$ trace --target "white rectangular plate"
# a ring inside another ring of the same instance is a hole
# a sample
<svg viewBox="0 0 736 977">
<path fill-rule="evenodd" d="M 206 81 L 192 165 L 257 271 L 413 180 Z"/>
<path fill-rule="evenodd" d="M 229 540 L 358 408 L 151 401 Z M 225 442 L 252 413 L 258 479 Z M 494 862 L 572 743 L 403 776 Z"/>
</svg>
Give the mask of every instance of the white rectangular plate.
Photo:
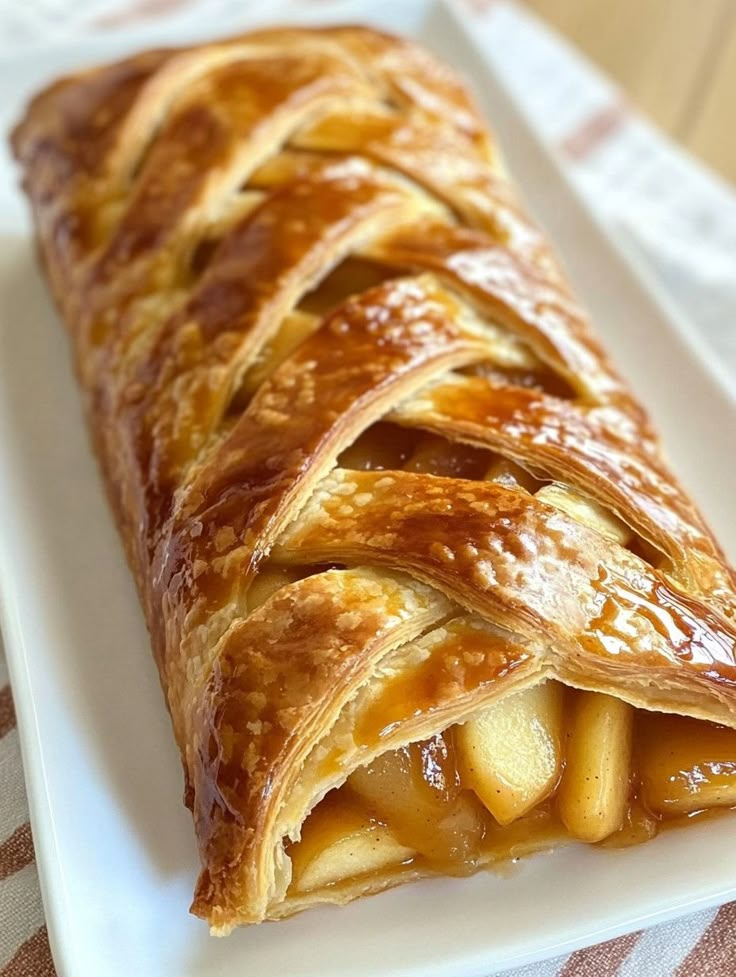
<svg viewBox="0 0 736 977">
<path fill-rule="evenodd" d="M 440 880 L 407 886 L 340 910 L 324 909 L 215 940 L 187 911 L 197 866 L 191 821 L 181 802 L 182 776 L 139 607 L 88 444 L 64 336 L 36 267 L 28 224 L 7 155 L 0 164 L 0 578 L 2 622 L 19 720 L 37 853 L 52 944 L 61 977 L 335 977 L 391 974 L 395 977 L 472 977 L 559 953 L 735 896 L 736 817 L 669 833 L 640 848 L 611 852 L 578 846 L 531 859 L 505 879 L 486 873 L 467 880 Z M 674 463 L 732 554 L 736 551 L 736 527 L 730 510 L 736 478 L 736 403 L 687 330 L 655 301 L 585 212 L 459 25 L 445 10 L 426 3 L 308 4 L 306 19 L 365 20 L 412 32 L 469 74 L 533 210 L 549 229 L 600 332 L 660 426 Z M 158 29 L 47 50 L 0 66 L 3 121 L 8 125 L 31 90 L 59 72 L 150 44 L 192 37 L 191 25 L 184 35 Z M 238 21 L 217 24 L 218 34 L 247 23 Z"/>
</svg>

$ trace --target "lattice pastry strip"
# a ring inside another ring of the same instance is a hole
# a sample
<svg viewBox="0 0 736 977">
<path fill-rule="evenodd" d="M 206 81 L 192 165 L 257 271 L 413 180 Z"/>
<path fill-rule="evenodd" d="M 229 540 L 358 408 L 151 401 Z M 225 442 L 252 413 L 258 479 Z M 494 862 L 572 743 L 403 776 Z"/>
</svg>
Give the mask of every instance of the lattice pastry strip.
<svg viewBox="0 0 736 977">
<path fill-rule="evenodd" d="M 155 51 L 61 80 L 35 98 L 13 136 L 52 289 L 70 332 L 95 446 L 141 597 L 182 760 L 203 865 L 192 908 L 218 932 L 433 874 L 459 874 L 563 840 L 631 842 L 650 837 L 668 815 L 736 803 L 736 752 L 734 578 L 715 539 L 663 461 L 648 419 L 590 331 L 540 233 L 522 211 L 473 102 L 453 72 L 414 44 L 361 28 L 270 30 L 188 49 Z M 656 745 L 665 734 L 675 743 L 670 757 Z"/>
</svg>

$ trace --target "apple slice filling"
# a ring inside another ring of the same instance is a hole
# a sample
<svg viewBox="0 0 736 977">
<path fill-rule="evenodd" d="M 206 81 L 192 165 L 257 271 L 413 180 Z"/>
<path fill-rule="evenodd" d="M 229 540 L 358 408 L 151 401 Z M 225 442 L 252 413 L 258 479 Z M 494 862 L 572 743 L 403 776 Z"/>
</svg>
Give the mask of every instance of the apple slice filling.
<svg viewBox="0 0 736 977">
<path fill-rule="evenodd" d="M 563 712 L 563 687 L 556 682 L 545 682 L 538 686 L 500 701 L 456 729 L 455 734 L 462 778 L 474 792 L 500 825 L 507 825 L 528 812 L 555 791 L 560 779 L 562 764 Z"/>
<path fill-rule="evenodd" d="M 467 721 L 429 739 L 384 753 L 371 763 L 354 771 L 343 786 L 330 792 L 306 820 L 300 841 L 288 847 L 293 867 L 292 893 L 304 893 L 358 879 L 397 875 L 409 869 L 448 875 L 467 875 L 487 863 L 523 855 L 563 839 L 624 845 L 646 840 L 663 827 L 718 808 L 736 807 L 736 731 L 700 720 L 641 711 L 605 694 L 568 689 L 551 680 L 494 703 Z"/>
<path fill-rule="evenodd" d="M 286 846 L 292 862 L 292 896 L 357 883 L 367 890 L 408 874 L 466 875 L 486 864 L 512 859 L 568 839 L 593 844 L 624 846 L 647 840 L 663 828 L 705 813 L 736 806 L 736 731 L 701 720 L 640 710 L 607 694 L 568 688 L 549 680 L 505 697 L 432 738 L 388 751 L 350 774 L 343 786 L 331 791 L 306 819 L 299 841 Z M 566 484 L 543 482 L 506 457 L 382 423 L 369 428 L 340 458 L 341 466 L 359 469 L 403 468 L 447 477 L 482 478 L 525 490 L 622 546 L 642 549 L 645 543 L 611 512 Z M 284 570 L 269 570 L 250 595 L 254 605 L 285 583 Z M 417 688 L 397 687 L 399 698 L 421 699 L 421 674 L 410 676 Z M 390 725 L 407 710 L 384 709 L 383 720 Z"/>
</svg>

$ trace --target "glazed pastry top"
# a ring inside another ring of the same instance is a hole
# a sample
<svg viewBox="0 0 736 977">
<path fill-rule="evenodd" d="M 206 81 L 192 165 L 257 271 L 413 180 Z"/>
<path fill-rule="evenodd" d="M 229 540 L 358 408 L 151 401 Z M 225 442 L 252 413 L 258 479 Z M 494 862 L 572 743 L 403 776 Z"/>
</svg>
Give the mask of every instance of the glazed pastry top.
<svg viewBox="0 0 736 977">
<path fill-rule="evenodd" d="M 483 121 L 456 75 L 416 45 L 361 28 L 265 31 L 188 49 L 154 51 L 62 80 L 36 97 L 14 135 L 49 280 L 71 337 L 96 448 L 143 603 L 183 759 L 204 867 L 194 907 L 217 926 L 263 917 L 284 886 L 278 843 L 300 818 L 286 801 L 312 752 L 385 656 L 454 621 L 487 631 L 488 669 L 510 678 L 507 691 L 551 677 L 641 704 L 736 725 L 734 578 L 701 515 L 665 465 L 649 420 L 592 334 L 543 238 L 519 205 Z M 349 455 L 380 423 L 397 444 L 463 446 L 462 461 L 411 470 L 368 451 L 355 468 Z M 265 561 L 284 569 L 283 585 L 259 607 L 252 595 Z M 607 534 L 586 523 L 585 506 L 595 506 L 616 528 Z M 328 782 L 313 775 L 317 795 Z"/>
</svg>

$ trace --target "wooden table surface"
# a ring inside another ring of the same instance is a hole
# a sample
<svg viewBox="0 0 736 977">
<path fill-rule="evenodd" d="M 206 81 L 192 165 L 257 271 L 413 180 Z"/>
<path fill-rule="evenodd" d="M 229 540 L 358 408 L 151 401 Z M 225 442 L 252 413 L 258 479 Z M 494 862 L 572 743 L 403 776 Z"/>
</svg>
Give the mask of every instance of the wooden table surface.
<svg viewBox="0 0 736 977">
<path fill-rule="evenodd" d="M 525 4 L 565 36 L 619 83 L 633 103 L 671 136 L 729 180 L 736 184 L 736 0 L 524 0 Z"/>
</svg>

